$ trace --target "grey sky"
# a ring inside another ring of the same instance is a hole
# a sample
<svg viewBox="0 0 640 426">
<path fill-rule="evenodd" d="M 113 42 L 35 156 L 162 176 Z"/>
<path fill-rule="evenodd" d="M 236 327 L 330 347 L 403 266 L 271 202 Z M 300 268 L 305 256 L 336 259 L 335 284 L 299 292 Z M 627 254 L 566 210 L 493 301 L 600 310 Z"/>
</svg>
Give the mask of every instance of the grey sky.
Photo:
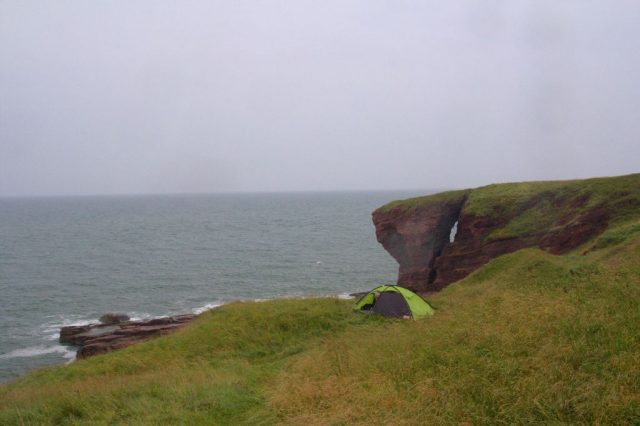
<svg viewBox="0 0 640 426">
<path fill-rule="evenodd" d="M 475 186 L 502 181 L 567 178 L 622 174 L 640 171 L 640 4 L 637 0 L 515 1 L 300 1 L 0 1 L 0 195 L 20 195 L 433 188 Z"/>
</svg>

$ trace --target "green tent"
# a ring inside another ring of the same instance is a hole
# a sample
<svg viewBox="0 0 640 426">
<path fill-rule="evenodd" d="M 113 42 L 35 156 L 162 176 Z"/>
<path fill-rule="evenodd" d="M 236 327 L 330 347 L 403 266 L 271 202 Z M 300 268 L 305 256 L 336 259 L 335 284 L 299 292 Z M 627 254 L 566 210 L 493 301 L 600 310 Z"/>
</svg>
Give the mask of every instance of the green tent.
<svg viewBox="0 0 640 426">
<path fill-rule="evenodd" d="M 419 318 L 425 316 L 434 314 L 434 309 L 420 296 L 405 288 L 394 285 L 383 285 L 373 289 L 362 297 L 355 303 L 354 310 L 376 313 L 390 317 L 406 317 Z"/>
</svg>

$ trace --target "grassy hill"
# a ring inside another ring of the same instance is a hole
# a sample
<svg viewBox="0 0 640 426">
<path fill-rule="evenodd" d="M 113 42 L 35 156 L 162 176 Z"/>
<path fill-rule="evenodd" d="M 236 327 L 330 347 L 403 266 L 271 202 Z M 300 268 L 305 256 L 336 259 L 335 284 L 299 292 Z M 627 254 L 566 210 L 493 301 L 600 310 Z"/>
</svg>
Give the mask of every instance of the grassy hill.
<svg viewBox="0 0 640 426">
<path fill-rule="evenodd" d="M 640 210 L 629 208 L 602 235 L 566 255 L 556 256 L 537 249 L 527 249 L 501 256 L 462 280 L 429 298 L 438 313 L 420 321 L 390 320 L 352 313 L 351 302 L 326 298 L 231 304 L 203 314 L 197 321 L 177 333 L 119 351 L 64 366 L 42 369 L 0 388 L 0 424 L 296 424 L 502 424 L 559 423 L 638 424 L 640 420 Z M 499 197 L 499 185 L 491 190 Z"/>
</svg>

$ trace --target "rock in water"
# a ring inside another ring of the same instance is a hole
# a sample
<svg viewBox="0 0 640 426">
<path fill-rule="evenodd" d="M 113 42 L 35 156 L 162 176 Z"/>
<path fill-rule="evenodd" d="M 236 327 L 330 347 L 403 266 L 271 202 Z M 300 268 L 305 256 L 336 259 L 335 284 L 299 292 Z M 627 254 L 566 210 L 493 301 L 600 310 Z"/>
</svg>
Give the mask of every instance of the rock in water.
<svg viewBox="0 0 640 426">
<path fill-rule="evenodd" d="M 62 327 L 60 331 L 60 342 L 78 346 L 77 358 L 83 358 L 120 349 L 134 344 L 143 342 L 152 338 L 170 333 L 177 330 L 197 317 L 194 313 L 169 317 L 158 318 L 142 321 L 128 321 L 129 317 L 125 315 L 126 319 L 116 323 L 103 323 L 74 326 Z"/>
<path fill-rule="evenodd" d="M 131 319 L 128 315 L 120 313 L 109 313 L 102 315 L 99 319 L 100 323 L 107 324 L 117 324 L 123 322 L 129 321 Z"/>
</svg>

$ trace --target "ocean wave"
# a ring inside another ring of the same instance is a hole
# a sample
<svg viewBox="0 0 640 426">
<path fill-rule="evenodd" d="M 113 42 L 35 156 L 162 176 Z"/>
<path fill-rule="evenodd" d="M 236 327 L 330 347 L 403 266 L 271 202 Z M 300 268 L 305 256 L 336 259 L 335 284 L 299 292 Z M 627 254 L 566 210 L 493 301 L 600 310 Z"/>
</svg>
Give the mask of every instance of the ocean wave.
<svg viewBox="0 0 640 426">
<path fill-rule="evenodd" d="M 91 323 L 97 323 L 99 319 L 95 318 L 85 317 L 77 315 L 64 316 L 60 315 L 57 319 L 40 325 L 36 331 L 36 334 L 44 337 L 44 340 L 51 341 L 55 341 L 59 339 L 60 332 L 60 328 L 68 326 L 79 326 Z"/>
<path fill-rule="evenodd" d="M 192 309 L 192 312 L 197 315 L 198 315 L 204 312 L 218 307 L 223 305 L 225 303 L 221 301 L 218 301 L 214 302 L 208 303 L 203 306 Z"/>
<path fill-rule="evenodd" d="M 61 345 L 57 345 L 53 346 L 36 346 L 18 349 L 9 352 L 4 354 L 0 354 L 0 359 L 24 358 L 28 358 L 51 354 L 59 354 L 67 359 L 71 359 L 75 358 L 75 352 Z"/>
<path fill-rule="evenodd" d="M 131 312 L 129 315 L 131 321 L 140 321 L 152 319 L 158 317 L 151 314 L 143 312 L 142 313 L 138 312 Z"/>
<path fill-rule="evenodd" d="M 336 298 L 343 300 L 348 300 L 355 299 L 353 298 L 355 297 L 348 293 L 342 293 L 335 296 Z"/>
</svg>

